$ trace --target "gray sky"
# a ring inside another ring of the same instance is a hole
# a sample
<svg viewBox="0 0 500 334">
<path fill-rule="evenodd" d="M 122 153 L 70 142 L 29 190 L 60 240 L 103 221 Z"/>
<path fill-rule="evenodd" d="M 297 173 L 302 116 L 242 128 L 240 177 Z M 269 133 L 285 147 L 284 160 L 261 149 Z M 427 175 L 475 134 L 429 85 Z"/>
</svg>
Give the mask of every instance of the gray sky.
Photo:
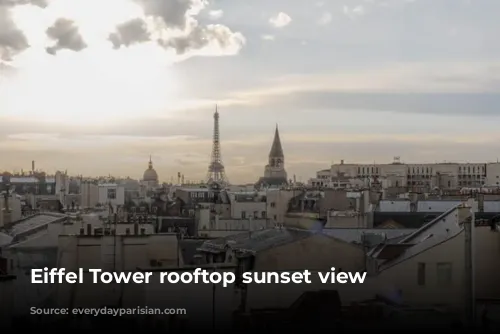
<svg viewBox="0 0 500 334">
<path fill-rule="evenodd" d="M 303 180 L 340 159 L 359 163 L 390 162 L 395 155 L 408 162 L 467 161 L 496 161 L 499 155 L 498 112 L 500 105 L 500 45 L 498 41 L 500 0 L 334 0 L 317 2 L 300 0 L 220 0 L 211 2 L 162 0 L 65 0 L 40 1 L 0 0 L 0 169 L 28 169 L 32 159 L 44 170 L 68 169 L 72 174 L 141 176 L 151 154 L 160 177 L 167 182 L 180 171 L 190 180 L 204 179 L 210 155 L 214 104 L 220 105 L 223 161 L 232 182 L 252 182 L 263 173 L 275 126 L 279 124 L 289 174 Z"/>
</svg>

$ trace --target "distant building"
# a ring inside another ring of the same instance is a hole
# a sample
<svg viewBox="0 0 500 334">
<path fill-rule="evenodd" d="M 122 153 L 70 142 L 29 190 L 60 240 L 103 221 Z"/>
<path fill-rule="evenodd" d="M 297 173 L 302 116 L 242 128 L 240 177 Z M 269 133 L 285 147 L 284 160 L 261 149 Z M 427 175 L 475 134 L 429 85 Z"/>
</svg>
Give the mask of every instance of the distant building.
<svg viewBox="0 0 500 334">
<path fill-rule="evenodd" d="M 279 133 L 278 126 L 276 126 L 274 138 L 270 152 L 268 158 L 268 163 L 265 167 L 264 176 L 257 181 L 256 188 L 262 188 L 277 187 L 288 184 L 287 173 L 285 169 L 285 159 Z"/>
<path fill-rule="evenodd" d="M 443 189 L 478 188 L 485 187 L 500 187 L 500 163 L 413 163 L 409 164 L 400 162 L 399 157 L 396 157 L 393 163 L 377 164 L 368 164 L 346 163 L 342 160 L 339 164 L 334 164 L 328 169 L 318 171 L 316 177 L 310 180 L 309 184 L 315 187 L 353 188 L 368 187 L 378 182 L 384 189 L 397 188 L 403 188 L 414 191 L 429 191 L 436 188 Z"/>
<path fill-rule="evenodd" d="M 152 189 L 157 188 L 159 184 L 159 180 L 158 175 L 156 171 L 153 167 L 153 163 L 151 157 L 150 158 L 148 165 L 148 169 L 146 169 L 143 175 L 142 185 L 146 187 L 148 190 Z"/>
<path fill-rule="evenodd" d="M 92 208 L 96 206 L 99 202 L 99 188 L 96 182 L 88 181 L 82 181 L 81 185 L 80 186 L 80 205 L 85 208 Z"/>
<path fill-rule="evenodd" d="M 120 205 L 124 205 L 125 201 L 125 188 L 122 186 L 115 183 L 109 183 L 105 184 L 100 184 L 98 192 L 98 200 L 99 204 L 104 205 L 110 204 L 114 206 Z"/>
</svg>

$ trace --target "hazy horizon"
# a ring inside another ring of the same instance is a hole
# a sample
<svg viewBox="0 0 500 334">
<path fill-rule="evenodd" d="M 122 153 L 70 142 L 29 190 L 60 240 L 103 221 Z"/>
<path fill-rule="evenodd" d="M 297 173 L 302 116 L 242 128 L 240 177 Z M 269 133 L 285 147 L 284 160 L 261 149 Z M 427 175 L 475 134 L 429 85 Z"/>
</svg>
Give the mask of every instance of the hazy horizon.
<svg viewBox="0 0 500 334">
<path fill-rule="evenodd" d="M 252 183 L 262 175 L 274 134 L 275 123 L 279 124 L 288 175 L 305 181 L 318 170 L 329 168 L 332 162 L 389 163 L 398 155 L 403 162 L 496 161 L 500 155 L 499 134 L 497 129 L 500 101 L 500 46 L 497 41 L 499 0 L 337 0 L 310 2 L 299 0 L 254 1 L 234 0 L 203 1 L 145 0 L 0 0 L 0 170 L 30 170 L 32 160 L 45 171 L 68 170 L 68 174 L 93 176 L 111 174 L 141 178 L 151 154 L 160 179 L 167 182 L 180 171 L 189 180 L 204 180 L 210 158 L 214 106 L 219 105 L 222 155 L 227 174 L 231 183 Z"/>
</svg>

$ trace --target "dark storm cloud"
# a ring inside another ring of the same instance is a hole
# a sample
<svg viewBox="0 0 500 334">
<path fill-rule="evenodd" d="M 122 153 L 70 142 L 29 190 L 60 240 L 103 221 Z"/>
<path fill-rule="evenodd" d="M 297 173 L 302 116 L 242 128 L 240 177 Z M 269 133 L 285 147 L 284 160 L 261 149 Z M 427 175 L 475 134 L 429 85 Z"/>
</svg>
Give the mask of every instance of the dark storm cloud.
<svg viewBox="0 0 500 334">
<path fill-rule="evenodd" d="M 52 26 L 47 29 L 46 33 L 48 37 L 55 41 L 54 45 L 46 49 L 47 53 L 54 55 L 60 50 L 66 49 L 77 52 L 85 49 L 87 45 L 80 34 L 78 26 L 72 20 L 61 18 L 56 20 L 56 21 Z"/>
</svg>

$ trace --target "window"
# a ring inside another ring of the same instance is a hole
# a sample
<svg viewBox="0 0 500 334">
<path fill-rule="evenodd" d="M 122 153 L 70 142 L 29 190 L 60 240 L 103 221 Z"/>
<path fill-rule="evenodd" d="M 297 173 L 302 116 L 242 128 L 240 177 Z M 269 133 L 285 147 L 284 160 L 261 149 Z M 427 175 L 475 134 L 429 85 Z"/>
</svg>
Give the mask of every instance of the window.
<svg viewBox="0 0 500 334">
<path fill-rule="evenodd" d="M 266 211 L 262 211 L 261 213 L 261 217 L 264 218 L 266 218 Z"/>
<path fill-rule="evenodd" d="M 107 195 L 108 199 L 116 199 L 116 190 L 115 188 L 111 188 L 107 190 Z"/>
<path fill-rule="evenodd" d="M 425 263 L 418 263 L 417 279 L 417 283 L 419 286 L 423 286 L 425 285 L 426 277 L 426 267 Z"/>
<path fill-rule="evenodd" d="M 247 212 L 243 211 L 241 213 L 241 219 L 246 219 L 246 213 Z"/>
<path fill-rule="evenodd" d="M 254 218 L 258 218 L 258 211 L 254 211 L 253 216 Z"/>
<path fill-rule="evenodd" d="M 437 266 L 437 282 L 438 286 L 449 286 L 452 282 L 452 267 L 451 263 L 438 263 Z"/>
</svg>

